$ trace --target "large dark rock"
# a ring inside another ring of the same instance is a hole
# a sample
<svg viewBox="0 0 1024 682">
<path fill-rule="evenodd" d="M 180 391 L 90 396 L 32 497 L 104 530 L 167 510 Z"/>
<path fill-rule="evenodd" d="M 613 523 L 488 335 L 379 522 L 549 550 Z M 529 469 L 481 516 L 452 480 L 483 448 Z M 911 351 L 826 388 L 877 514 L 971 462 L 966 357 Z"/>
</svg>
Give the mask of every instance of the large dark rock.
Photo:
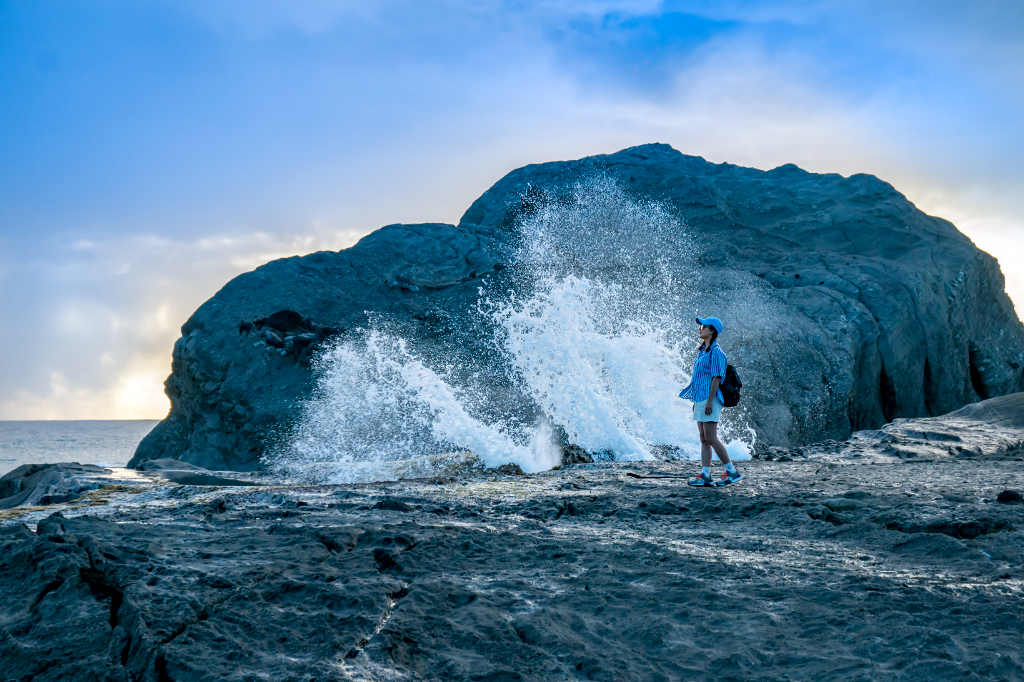
<svg viewBox="0 0 1024 682">
<path fill-rule="evenodd" d="M 717 311 L 729 327 L 722 341 L 743 378 L 745 417 L 763 444 L 791 445 L 847 436 L 852 430 L 875 428 L 898 417 L 939 415 L 975 401 L 1022 390 L 1024 331 L 1005 292 L 999 265 L 946 220 L 925 215 L 887 183 L 868 175 L 811 174 L 791 165 L 765 171 L 709 162 L 655 143 L 585 160 L 528 166 L 508 174 L 471 206 L 458 225 L 391 225 L 372 233 L 350 249 L 278 260 L 233 279 L 187 321 L 174 348 L 172 372 L 165 385 L 172 404 L 168 417 L 141 443 L 131 466 L 152 458 L 173 457 L 211 469 L 253 470 L 267 444 L 287 425 L 315 384 L 307 361 L 328 339 L 374 320 L 384 320 L 404 336 L 457 357 L 489 358 L 480 317 L 471 313 L 479 286 L 516 287 L 513 264 L 519 225 L 547 204 L 572 202 L 580 179 L 596 175 L 613 178 L 629 197 L 658 202 L 681 221 L 697 248 L 695 264 L 705 285 L 697 300 L 701 311 Z M 494 402 L 522 403 L 511 388 L 494 391 Z M 502 370 L 491 366 L 497 387 Z M 766 335 L 764 318 L 770 318 L 772 333 Z M 645 250 L 639 258 L 657 258 Z"/>
</svg>

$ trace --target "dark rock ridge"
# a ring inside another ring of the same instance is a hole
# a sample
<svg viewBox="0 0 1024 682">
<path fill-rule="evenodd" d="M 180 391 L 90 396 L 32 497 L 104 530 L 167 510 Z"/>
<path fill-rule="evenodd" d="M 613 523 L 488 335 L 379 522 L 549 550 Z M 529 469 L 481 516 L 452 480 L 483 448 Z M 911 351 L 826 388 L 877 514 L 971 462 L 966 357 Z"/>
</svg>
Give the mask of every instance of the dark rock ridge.
<svg viewBox="0 0 1024 682">
<path fill-rule="evenodd" d="M 547 202 L 570 201 L 577 181 L 593 173 L 613 178 L 630 196 L 658 202 L 678 217 L 699 242 L 702 279 L 733 291 L 757 290 L 770 298 L 783 335 L 759 344 L 755 334 L 743 337 L 744 320 L 733 316 L 713 285 L 700 310 L 715 309 L 734 333 L 729 355 L 743 376 L 745 418 L 764 444 L 788 446 L 847 436 L 854 430 L 876 428 L 895 418 L 940 415 L 975 401 L 1022 390 L 1024 331 L 1009 300 L 997 262 L 945 220 L 925 215 L 890 185 L 870 175 L 811 174 L 789 164 L 766 172 L 684 155 L 666 145 L 652 144 L 583 160 L 526 166 L 507 175 L 474 203 L 458 224 L 387 225 L 349 249 L 278 260 L 235 278 L 191 316 L 174 348 L 172 372 L 165 385 L 172 406 L 169 414 L 139 446 L 131 466 L 153 458 L 175 458 L 216 470 L 255 470 L 270 439 L 291 421 L 315 384 L 307 360 L 329 338 L 367 324 L 368 319 L 383 320 L 422 347 L 443 350 L 450 357 L 489 357 L 479 318 L 471 313 L 479 286 L 511 286 L 517 226 Z M 522 401 L 495 390 L 495 400 Z"/>
</svg>

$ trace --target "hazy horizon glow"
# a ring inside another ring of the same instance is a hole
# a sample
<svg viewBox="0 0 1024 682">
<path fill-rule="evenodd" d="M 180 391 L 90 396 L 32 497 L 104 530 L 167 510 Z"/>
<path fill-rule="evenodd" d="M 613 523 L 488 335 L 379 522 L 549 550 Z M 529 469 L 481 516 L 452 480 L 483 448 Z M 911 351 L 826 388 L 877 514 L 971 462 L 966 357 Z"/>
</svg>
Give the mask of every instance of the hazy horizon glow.
<svg viewBox="0 0 1024 682">
<path fill-rule="evenodd" d="M 230 278 L 277 257 L 348 247 L 375 228 L 394 222 L 455 222 L 474 199 L 506 173 L 521 165 L 607 153 L 647 142 L 666 142 L 684 153 L 764 169 L 792 162 L 812 172 L 871 173 L 891 183 L 924 211 L 950 220 L 1002 264 L 1011 299 L 1024 306 L 1024 27 L 1024 4 L 1008 2 L 750 1 L 472 3 L 455 1 L 295 2 L 70 0 L 56 5 L 17 0 L 0 3 L 0 308 L 7 325 L 0 362 L 0 419 L 161 418 L 168 408 L 162 388 L 181 323 Z"/>
</svg>

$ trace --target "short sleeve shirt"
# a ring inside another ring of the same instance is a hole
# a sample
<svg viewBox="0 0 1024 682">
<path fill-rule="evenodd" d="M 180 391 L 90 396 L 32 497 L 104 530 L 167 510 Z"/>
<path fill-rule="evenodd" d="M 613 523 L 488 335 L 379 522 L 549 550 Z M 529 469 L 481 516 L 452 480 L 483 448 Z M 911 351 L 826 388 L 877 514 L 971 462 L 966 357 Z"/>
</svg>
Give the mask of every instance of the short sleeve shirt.
<svg viewBox="0 0 1024 682">
<path fill-rule="evenodd" d="M 728 361 L 726 356 L 715 341 L 711 345 L 710 350 L 706 352 L 701 349 L 694 363 L 690 384 L 679 394 L 680 398 L 686 399 L 696 402 L 702 402 L 707 400 L 714 377 L 724 378 Z M 719 400 L 724 402 L 722 393 L 720 389 L 715 393 Z"/>
</svg>

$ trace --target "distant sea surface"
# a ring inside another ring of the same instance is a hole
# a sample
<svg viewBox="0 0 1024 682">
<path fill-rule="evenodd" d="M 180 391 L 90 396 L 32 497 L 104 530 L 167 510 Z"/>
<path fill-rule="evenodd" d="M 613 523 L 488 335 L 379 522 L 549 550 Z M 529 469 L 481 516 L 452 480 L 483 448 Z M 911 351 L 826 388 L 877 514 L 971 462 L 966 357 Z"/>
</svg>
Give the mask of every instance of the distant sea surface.
<svg viewBox="0 0 1024 682">
<path fill-rule="evenodd" d="M 0 421 L 0 476 L 24 464 L 35 463 L 73 462 L 123 467 L 131 458 L 138 444 L 157 424 L 158 420 L 89 420 L 85 421 Z"/>
</svg>

